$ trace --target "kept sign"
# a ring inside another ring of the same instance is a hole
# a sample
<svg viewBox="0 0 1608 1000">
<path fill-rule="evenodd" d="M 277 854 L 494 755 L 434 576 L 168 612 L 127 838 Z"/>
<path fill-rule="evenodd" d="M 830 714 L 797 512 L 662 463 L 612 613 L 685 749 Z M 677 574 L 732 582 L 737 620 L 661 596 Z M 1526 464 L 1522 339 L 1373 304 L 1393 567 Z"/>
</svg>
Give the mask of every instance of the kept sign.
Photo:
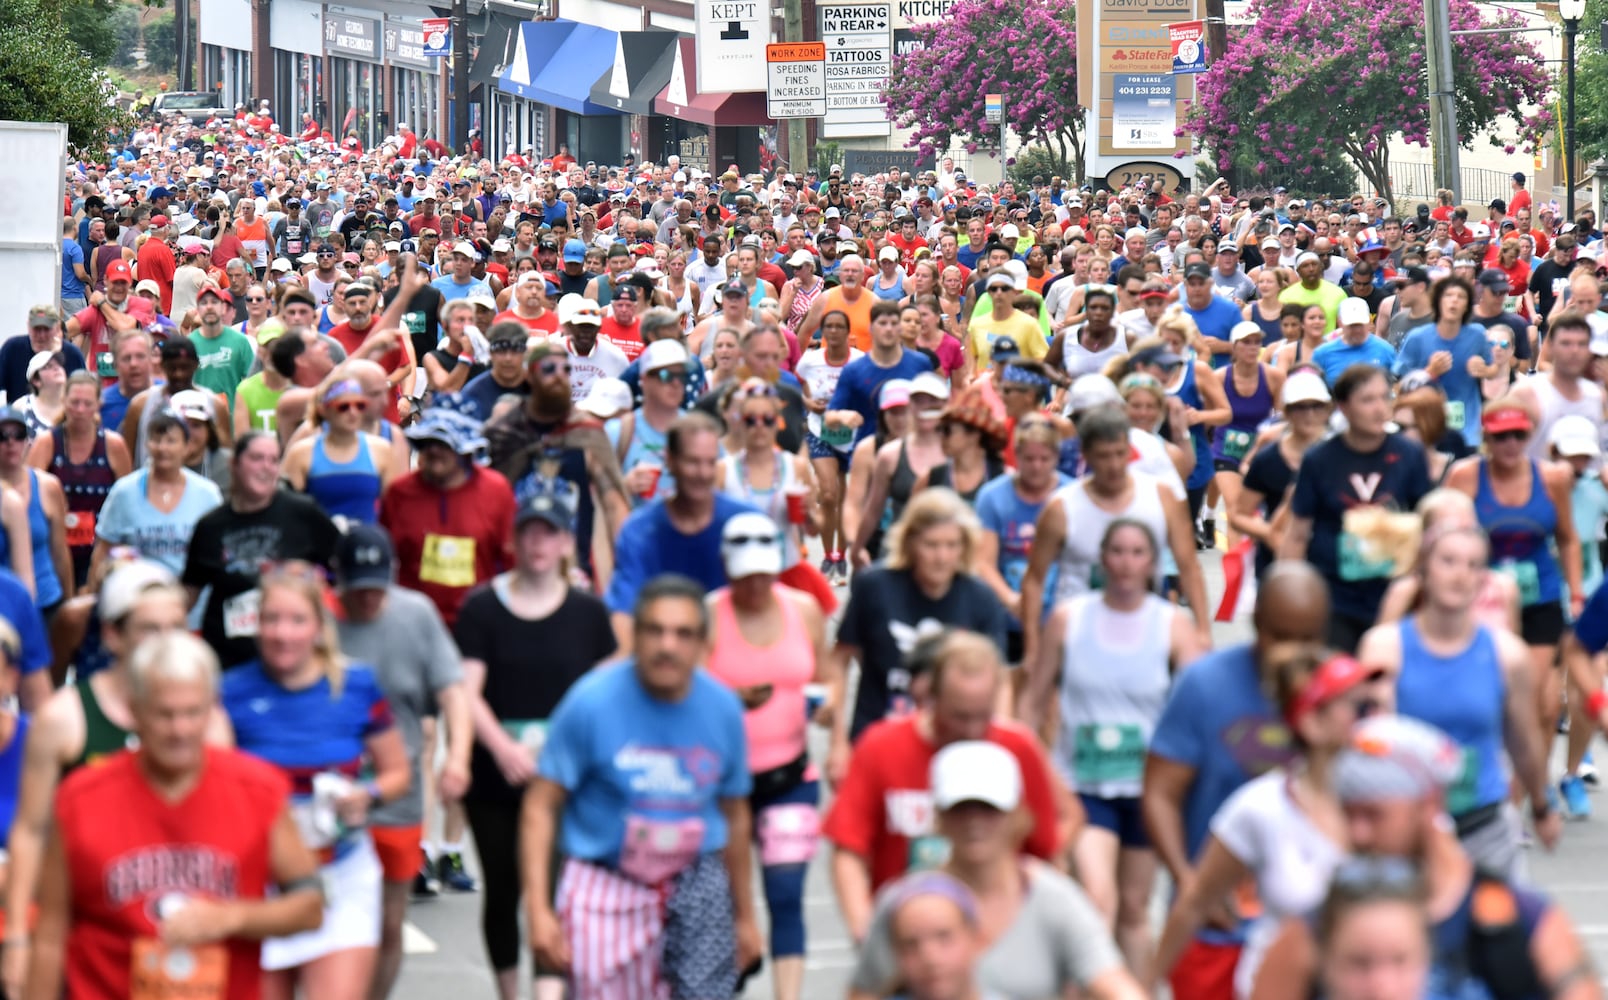
<svg viewBox="0 0 1608 1000">
<path fill-rule="evenodd" d="M 766 45 L 767 77 L 767 116 L 773 119 L 823 117 L 827 109 L 826 70 L 826 45 L 821 42 L 770 44 Z"/>
</svg>

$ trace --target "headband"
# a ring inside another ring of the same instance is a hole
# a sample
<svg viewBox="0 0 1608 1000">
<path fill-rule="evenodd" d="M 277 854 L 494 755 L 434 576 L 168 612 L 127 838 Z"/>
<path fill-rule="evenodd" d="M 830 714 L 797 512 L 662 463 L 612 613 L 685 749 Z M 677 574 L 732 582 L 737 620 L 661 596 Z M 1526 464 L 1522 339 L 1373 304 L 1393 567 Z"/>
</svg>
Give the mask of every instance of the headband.
<svg viewBox="0 0 1608 1000">
<path fill-rule="evenodd" d="M 1006 366 L 1002 380 L 1005 383 L 1030 385 L 1036 387 L 1047 388 L 1052 384 L 1048 378 L 1029 369 L 1017 366 Z"/>
<path fill-rule="evenodd" d="M 354 379 L 341 379 L 332 384 L 323 397 L 323 402 L 327 403 L 337 398 L 353 395 L 362 396 L 366 395 L 360 383 Z"/>
</svg>

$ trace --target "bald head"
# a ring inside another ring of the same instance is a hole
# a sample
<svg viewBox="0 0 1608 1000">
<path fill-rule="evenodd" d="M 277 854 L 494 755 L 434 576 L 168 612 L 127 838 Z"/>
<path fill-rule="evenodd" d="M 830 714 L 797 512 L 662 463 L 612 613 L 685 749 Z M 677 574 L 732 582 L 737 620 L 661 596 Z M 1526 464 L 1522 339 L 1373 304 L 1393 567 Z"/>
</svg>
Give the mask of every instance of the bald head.
<svg viewBox="0 0 1608 1000">
<path fill-rule="evenodd" d="M 1275 642 L 1324 642 L 1330 611 L 1327 583 L 1310 564 L 1303 561 L 1281 560 L 1270 565 L 1260 581 L 1253 619 L 1257 634 L 1256 642 L 1259 654 Z"/>
</svg>

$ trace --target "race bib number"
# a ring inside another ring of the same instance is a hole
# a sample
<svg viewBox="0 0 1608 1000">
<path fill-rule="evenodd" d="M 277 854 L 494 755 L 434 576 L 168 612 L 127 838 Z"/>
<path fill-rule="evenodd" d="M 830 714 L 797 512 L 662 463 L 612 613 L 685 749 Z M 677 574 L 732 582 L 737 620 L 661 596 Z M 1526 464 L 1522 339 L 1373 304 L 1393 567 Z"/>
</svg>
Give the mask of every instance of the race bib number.
<svg viewBox="0 0 1608 1000">
<path fill-rule="evenodd" d="M 1477 749 L 1465 747 L 1461 750 L 1462 768 L 1458 777 L 1448 791 L 1446 800 L 1447 812 L 1455 817 L 1473 810 L 1477 804 L 1477 787 L 1480 770 Z"/>
<path fill-rule="evenodd" d="M 823 421 L 821 440 L 830 447 L 841 449 L 847 448 L 853 441 L 855 429 L 850 427 L 826 425 Z"/>
<path fill-rule="evenodd" d="M 409 333 L 413 335 L 422 334 L 425 329 L 425 313 L 417 311 L 414 311 L 404 314 L 404 322 Z"/>
<path fill-rule="evenodd" d="M 1341 580 L 1352 582 L 1384 578 L 1391 576 L 1394 569 L 1394 560 L 1387 558 L 1377 558 L 1370 555 L 1369 547 L 1364 540 L 1349 532 L 1342 531 L 1338 540 L 1338 567 Z"/>
<path fill-rule="evenodd" d="M 1459 431 L 1463 430 L 1466 420 L 1466 409 L 1463 401 L 1448 400 L 1445 405 L 1445 413 L 1447 426 L 1449 430 Z"/>
<path fill-rule="evenodd" d="M 1138 782 L 1142 776 L 1146 749 L 1144 735 L 1138 725 L 1085 724 L 1077 727 L 1074 742 L 1074 776 L 1080 787 L 1120 782 Z"/>
<path fill-rule="evenodd" d="M 1106 580 L 1106 574 L 1102 564 L 1096 563 L 1090 568 L 1088 585 L 1090 591 L 1102 591 Z"/>
<path fill-rule="evenodd" d="M 449 587 L 471 587 L 476 583 L 475 568 L 475 540 L 471 538 L 426 534 L 421 560 L 420 577 L 421 581 Z"/>
<path fill-rule="evenodd" d="M 64 518 L 67 545 L 73 548 L 91 548 L 95 542 L 95 526 L 96 520 L 94 512 L 70 512 Z"/>
<path fill-rule="evenodd" d="M 1538 566 L 1535 562 L 1528 560 L 1508 560 L 1500 563 L 1498 569 L 1513 580 L 1520 592 L 1522 606 L 1530 606 L 1541 602 L 1541 589 Z"/>
<path fill-rule="evenodd" d="M 757 821 L 761 865 L 768 866 L 806 864 L 814 857 L 818 845 L 820 817 L 816 807 L 805 803 L 795 803 L 770 807 L 760 811 Z"/>
<path fill-rule="evenodd" d="M 223 601 L 223 624 L 226 638 L 251 638 L 258 636 L 258 625 L 261 596 L 261 591 L 255 588 Z"/>
<path fill-rule="evenodd" d="M 96 353 L 96 363 L 97 375 L 104 379 L 117 378 L 117 373 L 115 367 L 114 355 L 110 350 Z"/>
<path fill-rule="evenodd" d="M 1224 443 L 1223 450 L 1226 457 L 1236 460 L 1242 459 L 1248 451 L 1252 443 L 1253 439 L 1251 432 L 1243 430 L 1227 430 L 1224 435 Z"/>
<path fill-rule="evenodd" d="M 626 816 L 625 833 L 620 852 L 620 872 L 645 885 L 654 886 L 664 883 L 685 869 L 700 853 L 704 835 L 704 822 L 696 817 L 673 820 L 652 819 L 636 814 Z"/>
<path fill-rule="evenodd" d="M 508 735 L 521 745 L 529 749 L 534 757 L 538 757 L 546 741 L 548 725 L 547 720 L 501 720 L 501 726 Z"/>
<path fill-rule="evenodd" d="M 154 938 L 138 937 L 133 942 L 131 954 L 130 1000 L 223 1000 L 228 990 L 228 953 L 225 945 L 217 944 L 189 947 L 170 946 Z"/>
</svg>

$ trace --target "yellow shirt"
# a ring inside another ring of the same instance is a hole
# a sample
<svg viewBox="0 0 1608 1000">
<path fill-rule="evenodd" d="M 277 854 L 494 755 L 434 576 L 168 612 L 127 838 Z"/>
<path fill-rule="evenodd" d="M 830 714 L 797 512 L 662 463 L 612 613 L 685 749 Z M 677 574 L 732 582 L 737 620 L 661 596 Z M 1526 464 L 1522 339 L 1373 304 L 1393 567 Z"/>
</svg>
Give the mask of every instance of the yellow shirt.
<svg viewBox="0 0 1608 1000">
<path fill-rule="evenodd" d="M 1013 338 L 1021 355 L 1031 360 L 1041 360 L 1047 355 L 1049 346 L 1038 323 L 1021 311 L 1013 309 L 1004 321 L 995 320 L 992 314 L 975 317 L 971 320 L 968 329 L 979 372 L 990 365 L 993 344 L 998 338 L 1007 336 Z"/>
</svg>

